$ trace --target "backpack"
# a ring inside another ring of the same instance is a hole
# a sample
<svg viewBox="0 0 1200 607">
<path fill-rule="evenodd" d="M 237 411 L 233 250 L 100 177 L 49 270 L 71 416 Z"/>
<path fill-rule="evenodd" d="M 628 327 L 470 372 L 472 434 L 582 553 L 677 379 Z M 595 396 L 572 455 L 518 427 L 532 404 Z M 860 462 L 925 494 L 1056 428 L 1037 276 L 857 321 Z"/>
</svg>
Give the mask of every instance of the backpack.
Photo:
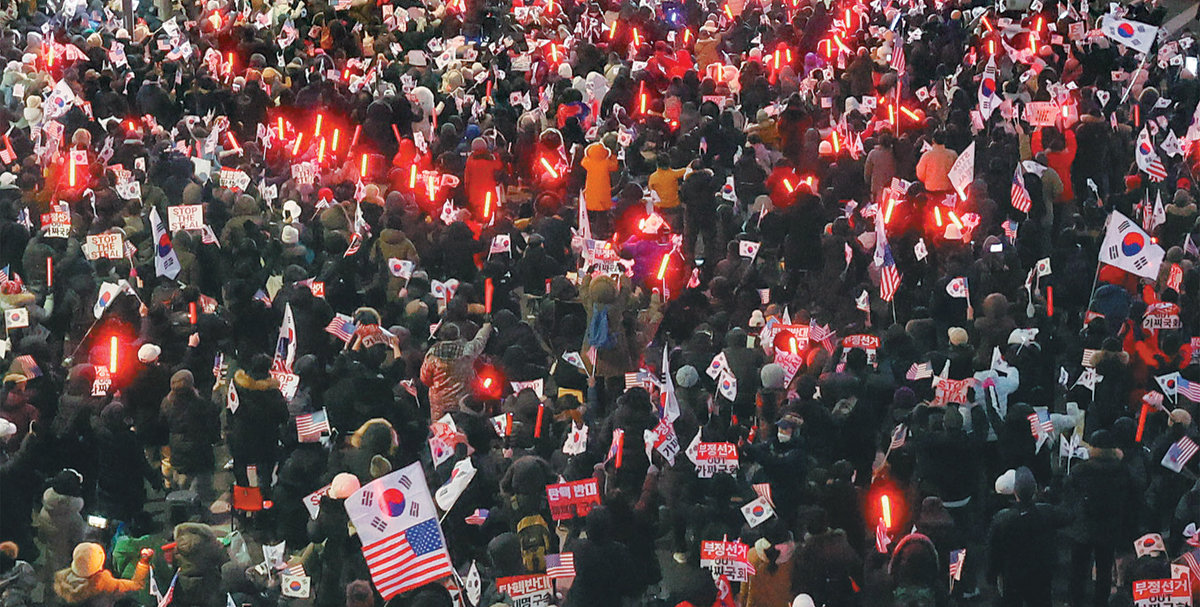
<svg viewBox="0 0 1200 607">
<path fill-rule="evenodd" d="M 523 564 L 528 572 L 544 572 L 546 567 L 545 560 L 546 555 L 552 552 L 552 541 L 550 532 L 544 519 L 539 515 L 533 515 L 522 518 L 516 527 L 521 550 Z"/>
<path fill-rule="evenodd" d="M 592 318 L 589 324 L 587 334 L 588 343 L 593 347 L 599 350 L 609 349 L 615 346 L 615 341 L 612 336 L 609 324 L 608 311 L 607 306 L 599 304 L 593 304 L 592 311 Z"/>
</svg>

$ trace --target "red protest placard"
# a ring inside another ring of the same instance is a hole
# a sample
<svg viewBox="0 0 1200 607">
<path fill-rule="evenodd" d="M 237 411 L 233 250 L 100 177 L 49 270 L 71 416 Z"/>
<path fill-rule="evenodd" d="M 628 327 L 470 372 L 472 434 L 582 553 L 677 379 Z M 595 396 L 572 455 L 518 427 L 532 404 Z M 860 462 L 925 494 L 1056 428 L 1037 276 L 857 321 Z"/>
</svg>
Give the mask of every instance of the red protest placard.
<svg viewBox="0 0 1200 607">
<path fill-rule="evenodd" d="M 1133 583 L 1133 596 L 1135 604 L 1139 607 L 1190 607 L 1192 603 L 1190 578 L 1185 577 L 1176 579 L 1138 580 Z"/>
<path fill-rule="evenodd" d="M 589 513 L 592 507 L 599 505 L 601 501 L 598 491 L 598 482 L 594 477 L 585 480 L 547 485 L 546 490 L 552 516 L 555 521 L 585 516 Z"/>
<path fill-rule="evenodd" d="M 553 595 L 550 578 L 544 574 L 530 574 L 532 575 L 513 576 L 498 578 L 496 582 L 498 591 L 507 595 L 512 598 L 514 607 L 541 607 L 550 605 Z"/>
</svg>

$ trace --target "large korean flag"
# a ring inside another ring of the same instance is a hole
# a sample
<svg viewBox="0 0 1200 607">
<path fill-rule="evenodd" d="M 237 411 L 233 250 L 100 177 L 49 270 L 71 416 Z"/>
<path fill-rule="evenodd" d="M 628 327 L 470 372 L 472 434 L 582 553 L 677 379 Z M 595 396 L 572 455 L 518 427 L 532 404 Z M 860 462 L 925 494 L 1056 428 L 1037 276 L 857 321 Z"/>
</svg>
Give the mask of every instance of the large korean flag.
<svg viewBox="0 0 1200 607">
<path fill-rule="evenodd" d="M 1122 269 L 1139 276 L 1152 279 L 1156 278 L 1164 255 L 1164 250 L 1158 245 L 1153 243 L 1148 235 L 1133 221 L 1119 212 L 1115 211 L 1108 218 L 1105 237 L 1099 252 L 1099 261 Z"/>
<path fill-rule="evenodd" d="M 1102 21 L 1102 30 L 1106 36 L 1124 45 L 1143 53 L 1148 53 L 1153 45 L 1158 33 L 1158 27 L 1135 21 L 1120 19 L 1106 15 Z"/>
<path fill-rule="evenodd" d="M 346 510 L 364 545 L 370 544 L 393 535 L 428 518 L 437 516 L 421 465 L 416 463 L 377 479 L 363 486 L 344 501 Z"/>
</svg>

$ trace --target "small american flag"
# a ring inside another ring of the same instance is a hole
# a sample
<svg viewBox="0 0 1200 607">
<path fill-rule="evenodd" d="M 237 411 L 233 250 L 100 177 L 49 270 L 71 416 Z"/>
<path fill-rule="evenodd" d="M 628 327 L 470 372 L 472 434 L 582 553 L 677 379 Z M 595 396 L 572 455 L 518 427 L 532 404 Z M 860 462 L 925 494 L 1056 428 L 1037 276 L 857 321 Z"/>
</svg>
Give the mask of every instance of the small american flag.
<svg viewBox="0 0 1200 607">
<path fill-rule="evenodd" d="M 0 284 L 4 283 L 9 281 L 11 276 L 10 266 L 7 265 L 0 269 Z"/>
<path fill-rule="evenodd" d="M 893 300 L 897 290 L 900 285 L 901 277 L 897 268 L 889 245 L 885 241 L 883 244 L 883 263 L 880 275 L 880 295 L 883 300 L 889 302 Z"/>
<path fill-rule="evenodd" d="M 901 447 L 905 444 L 907 436 L 907 427 L 903 424 L 898 424 L 892 432 L 890 443 L 888 449 L 890 451 Z"/>
<path fill-rule="evenodd" d="M 1200 548 L 1196 548 L 1185 554 L 1179 559 L 1189 568 L 1191 574 L 1196 580 L 1200 580 Z"/>
<path fill-rule="evenodd" d="M 173 577 L 170 585 L 166 593 L 159 598 L 158 607 L 165 607 L 172 603 L 174 591 L 178 577 L 178 570 Z"/>
<path fill-rule="evenodd" d="M 1167 175 L 1166 168 L 1158 157 L 1151 158 L 1144 170 L 1147 174 L 1151 181 L 1158 182 L 1164 181 Z"/>
<path fill-rule="evenodd" d="M 1181 470 L 1200 449 L 1197 445 L 1191 438 L 1184 436 L 1178 441 L 1172 444 L 1168 449 L 1163 460 L 1163 465 L 1177 472 Z"/>
<path fill-rule="evenodd" d="M 1178 378 L 1176 383 L 1177 387 L 1177 393 L 1194 402 L 1200 402 L 1200 382 L 1192 382 L 1184 378 Z"/>
<path fill-rule="evenodd" d="M 252 299 L 256 301 L 260 301 L 268 308 L 272 307 L 272 303 L 270 298 L 264 290 L 260 289 L 254 294 Z"/>
<path fill-rule="evenodd" d="M 768 503 L 774 508 L 774 505 L 771 491 L 771 487 L 769 483 L 758 483 L 752 485 L 752 488 L 759 497 L 765 498 Z"/>
<path fill-rule="evenodd" d="M 1049 413 L 1044 411 L 1038 411 L 1027 416 L 1028 421 L 1029 419 L 1032 434 L 1035 438 L 1048 437 L 1053 433 L 1053 424 L 1049 417 Z"/>
<path fill-rule="evenodd" d="M 1014 172 L 1010 194 L 1012 207 L 1017 210 L 1023 213 L 1029 213 L 1031 206 L 1031 200 L 1030 195 L 1025 186 L 1023 177 L 1020 168 L 1019 163 Z"/>
<path fill-rule="evenodd" d="M 16 357 L 14 363 L 19 362 L 24 368 L 29 377 L 32 378 L 43 376 L 39 367 L 31 355 L 26 354 Z"/>
<path fill-rule="evenodd" d="M 1018 223 L 1012 219 L 1008 219 L 1002 224 L 1006 238 L 1008 239 L 1010 243 L 1014 243 L 1017 237 L 1018 229 Z"/>
<path fill-rule="evenodd" d="M 306 575 L 305 569 L 302 563 L 297 563 L 287 567 L 284 571 L 285 574 L 295 576 L 302 576 Z"/>
<path fill-rule="evenodd" d="M 913 381 L 930 378 L 932 377 L 932 370 L 930 362 L 922 362 L 920 363 L 913 363 L 906 373 L 906 380 Z"/>
<path fill-rule="evenodd" d="M 362 243 L 362 238 L 358 233 L 354 233 L 351 238 L 349 245 L 343 256 L 344 257 L 349 257 L 355 254 L 360 250 Z"/>
<path fill-rule="evenodd" d="M 547 576 L 552 579 L 557 579 L 570 578 L 575 576 L 574 559 L 573 553 L 569 552 L 565 552 L 560 554 L 550 554 L 546 555 Z"/>
<path fill-rule="evenodd" d="M 890 61 L 890 66 L 902 75 L 906 67 L 906 59 L 902 42 L 898 40 Z"/>
<path fill-rule="evenodd" d="M 819 342 L 828 352 L 832 353 L 834 348 L 833 341 L 833 337 L 837 334 L 827 325 L 814 325 L 811 326 L 809 336 L 811 342 Z"/>
<path fill-rule="evenodd" d="M 640 370 L 636 372 L 625 373 L 625 389 L 627 390 L 638 387 L 642 387 L 648 389 L 653 382 L 653 375 L 648 371 L 644 370 Z"/>
<path fill-rule="evenodd" d="M 347 343 L 352 339 L 353 335 L 357 328 L 351 317 L 344 314 L 338 313 L 325 328 L 326 332 L 334 336 Z"/>
<path fill-rule="evenodd" d="M 300 442 L 318 442 L 322 434 L 331 434 L 331 430 L 325 409 L 316 412 L 297 416 L 296 423 L 298 438 Z"/>
<path fill-rule="evenodd" d="M 878 521 L 875 532 L 875 538 L 877 551 L 881 553 L 887 553 L 891 540 L 889 536 L 887 527 L 883 518 L 881 517 Z"/>
<path fill-rule="evenodd" d="M 490 513 L 488 509 L 476 509 L 473 513 L 467 516 L 464 520 L 467 524 L 481 526 L 485 523 Z"/>
<path fill-rule="evenodd" d="M 949 573 L 951 581 L 960 581 L 962 573 L 964 560 L 965 560 L 966 548 L 951 551 L 949 557 Z"/>
</svg>

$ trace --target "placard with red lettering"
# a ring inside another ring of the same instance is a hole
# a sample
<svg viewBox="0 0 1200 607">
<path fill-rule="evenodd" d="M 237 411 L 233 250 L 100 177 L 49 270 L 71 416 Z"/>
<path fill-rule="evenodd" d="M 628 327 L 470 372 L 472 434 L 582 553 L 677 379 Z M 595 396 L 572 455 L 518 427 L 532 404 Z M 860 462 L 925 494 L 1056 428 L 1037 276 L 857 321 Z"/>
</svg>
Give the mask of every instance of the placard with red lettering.
<svg viewBox="0 0 1200 607">
<path fill-rule="evenodd" d="M 598 490 L 598 483 L 595 478 L 583 479 L 585 480 L 548 485 L 546 489 L 553 520 L 564 520 L 576 517 L 586 516 L 594 506 L 598 506 L 601 502 Z"/>
<path fill-rule="evenodd" d="M 511 597 L 513 607 L 543 607 L 551 605 L 553 596 L 550 578 L 544 574 L 532 574 L 528 575 L 503 577 L 496 579 L 497 590 Z"/>
<path fill-rule="evenodd" d="M 1143 316 L 1143 328 L 1155 330 L 1160 329 L 1173 330 L 1181 328 L 1180 309 L 1178 305 L 1172 303 L 1158 302 L 1148 306 Z"/>
<path fill-rule="evenodd" d="M 747 581 L 750 575 L 755 573 L 754 569 L 749 563 L 747 557 L 748 546 L 737 541 L 716 540 L 718 541 L 703 541 L 700 561 L 701 567 L 709 569 L 714 578 L 724 575 L 731 581 Z"/>
<path fill-rule="evenodd" d="M 710 443 L 702 442 L 697 445 L 695 459 L 698 478 L 711 478 L 718 473 L 735 474 L 739 468 L 739 463 L 736 445 L 728 442 L 718 443 Z"/>
<path fill-rule="evenodd" d="M 869 364 L 873 366 L 877 366 L 877 352 L 880 345 L 880 339 L 876 336 L 864 334 L 845 336 L 842 343 L 843 348 L 841 362 L 844 365 L 848 353 L 851 349 L 858 348 L 866 352 Z"/>
<path fill-rule="evenodd" d="M 53 211 L 41 215 L 41 224 L 45 231 L 45 236 L 53 238 L 68 238 L 70 234 L 71 222 L 71 216 L 69 212 L 63 211 Z"/>
<path fill-rule="evenodd" d="M 122 234 L 118 233 L 106 233 L 100 234 L 87 235 L 85 249 L 85 256 L 89 259 L 120 259 L 124 258 L 124 242 Z"/>
<path fill-rule="evenodd" d="M 974 378 L 968 378 L 957 380 L 953 380 L 942 378 L 935 376 L 933 380 L 935 389 L 935 398 L 930 404 L 934 406 L 944 406 L 950 403 L 966 404 L 967 400 L 967 391 L 974 383 Z"/>
<path fill-rule="evenodd" d="M 203 214 L 203 205 L 177 205 L 168 208 L 168 220 L 170 231 L 191 230 L 202 230 L 204 225 Z"/>
<path fill-rule="evenodd" d="M 1135 605 L 1139 607 L 1192 607 L 1192 602 L 1190 578 L 1185 578 L 1150 580 L 1138 580 L 1133 582 L 1133 596 Z"/>
</svg>

